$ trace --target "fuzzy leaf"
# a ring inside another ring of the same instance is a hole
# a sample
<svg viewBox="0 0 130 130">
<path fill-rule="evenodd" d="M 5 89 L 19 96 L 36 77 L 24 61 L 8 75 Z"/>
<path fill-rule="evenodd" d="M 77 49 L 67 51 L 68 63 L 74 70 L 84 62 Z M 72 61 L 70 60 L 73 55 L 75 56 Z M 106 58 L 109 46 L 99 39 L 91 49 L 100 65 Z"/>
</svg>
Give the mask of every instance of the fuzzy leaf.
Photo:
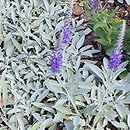
<svg viewBox="0 0 130 130">
<path fill-rule="evenodd" d="M 77 50 L 78 49 L 83 45 L 85 37 L 85 35 L 83 35 L 79 40 L 76 45 Z"/>
<path fill-rule="evenodd" d="M 71 110 L 71 109 L 61 106 L 53 106 L 56 110 L 64 114 L 73 115 L 74 114 Z"/>
<path fill-rule="evenodd" d="M 62 89 L 60 85 L 58 84 L 59 83 L 53 80 L 47 79 L 49 80 L 47 80 L 44 82 L 48 89 L 57 93 L 61 93 L 65 94 Z"/>
<path fill-rule="evenodd" d="M 91 64 L 88 64 L 87 62 L 88 67 L 98 76 L 102 79 L 104 79 L 104 77 L 101 69 L 95 65 Z"/>
<path fill-rule="evenodd" d="M 22 47 L 19 43 L 18 41 L 13 38 L 12 37 L 12 41 L 14 45 L 19 51 L 20 52 L 22 52 Z"/>
</svg>

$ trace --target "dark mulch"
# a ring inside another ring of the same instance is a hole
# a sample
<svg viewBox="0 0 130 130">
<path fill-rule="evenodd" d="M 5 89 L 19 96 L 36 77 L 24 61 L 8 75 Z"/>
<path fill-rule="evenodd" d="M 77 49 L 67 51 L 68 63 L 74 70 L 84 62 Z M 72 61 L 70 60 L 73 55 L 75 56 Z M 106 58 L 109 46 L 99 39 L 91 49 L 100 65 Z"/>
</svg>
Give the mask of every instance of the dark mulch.
<svg viewBox="0 0 130 130">
<path fill-rule="evenodd" d="M 124 3 L 122 4 L 117 1 L 116 1 L 113 3 L 108 5 L 107 7 L 109 11 L 113 11 L 111 10 L 115 9 L 115 7 L 119 6 L 119 8 L 117 12 L 116 13 L 116 17 L 121 19 L 125 19 L 127 22 L 127 27 L 130 27 L 130 5 L 126 5 L 128 4 L 124 1 Z"/>
</svg>

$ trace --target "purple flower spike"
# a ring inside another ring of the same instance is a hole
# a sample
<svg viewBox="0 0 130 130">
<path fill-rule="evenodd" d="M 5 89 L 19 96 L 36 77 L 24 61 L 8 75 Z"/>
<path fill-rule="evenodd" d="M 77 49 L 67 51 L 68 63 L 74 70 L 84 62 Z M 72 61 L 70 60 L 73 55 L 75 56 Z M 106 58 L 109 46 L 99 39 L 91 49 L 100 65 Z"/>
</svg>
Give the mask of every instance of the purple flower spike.
<svg viewBox="0 0 130 130">
<path fill-rule="evenodd" d="M 119 54 L 115 54 L 113 53 L 110 58 L 109 63 L 109 68 L 114 68 L 112 69 L 116 70 L 120 63 L 122 58 L 123 57 L 121 53 Z"/>
<path fill-rule="evenodd" d="M 97 0 L 90 0 L 90 5 L 92 9 L 92 13 L 94 13 L 96 9 L 100 6 L 100 2 Z"/>
<path fill-rule="evenodd" d="M 62 64 L 62 58 L 61 53 L 60 53 L 56 51 L 54 51 L 53 54 L 50 59 L 50 63 L 52 72 L 59 72 L 60 69 Z"/>
<path fill-rule="evenodd" d="M 123 56 L 122 54 L 123 50 L 122 51 L 123 40 L 125 33 L 125 28 L 126 24 L 124 20 L 119 34 L 118 37 L 116 44 L 116 46 L 113 52 L 112 51 L 112 55 L 110 57 L 109 64 L 109 68 L 112 69 L 112 67 L 115 71 L 116 70 L 120 63 Z"/>
<path fill-rule="evenodd" d="M 52 72 L 59 72 L 61 68 L 62 64 L 62 47 L 63 47 L 62 43 L 69 43 L 71 39 L 71 30 L 70 26 L 71 22 L 72 8 L 68 6 L 68 9 L 66 14 L 66 18 L 64 22 L 64 25 L 62 29 L 63 29 L 63 34 L 59 36 L 58 42 L 55 48 L 54 47 L 54 51 L 50 59 L 50 63 Z"/>
<path fill-rule="evenodd" d="M 96 4 L 97 4 L 97 0 L 90 0 L 90 5 L 92 9 L 95 8 Z"/>
<path fill-rule="evenodd" d="M 64 27 L 63 33 L 63 37 L 62 42 L 65 43 L 69 43 L 71 39 L 71 31 L 70 27 L 66 27 L 65 29 Z"/>
<path fill-rule="evenodd" d="M 71 18 L 72 14 L 72 8 L 68 6 L 68 9 L 66 14 L 66 18 L 64 22 L 63 30 L 63 34 L 61 35 L 63 35 L 62 42 L 65 43 L 69 43 L 71 39 L 71 33 L 72 35 L 70 24 L 71 24 L 71 20 L 72 16 Z"/>
</svg>

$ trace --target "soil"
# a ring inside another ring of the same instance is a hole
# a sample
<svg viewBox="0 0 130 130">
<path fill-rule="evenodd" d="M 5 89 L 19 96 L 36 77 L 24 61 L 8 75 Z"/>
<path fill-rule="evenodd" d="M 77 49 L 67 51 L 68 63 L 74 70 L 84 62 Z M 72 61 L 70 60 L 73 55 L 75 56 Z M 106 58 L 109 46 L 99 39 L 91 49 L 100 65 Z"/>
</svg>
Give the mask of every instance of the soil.
<svg viewBox="0 0 130 130">
<path fill-rule="evenodd" d="M 113 3 L 108 5 L 107 7 L 109 11 L 113 11 L 111 10 L 115 9 L 115 7 L 119 6 L 119 8 L 117 12 L 116 11 L 116 16 L 114 16 L 121 19 L 125 19 L 127 22 L 126 21 L 128 29 L 130 26 L 130 5 L 127 5 L 125 1 L 123 4 L 122 4 L 116 1 Z"/>
</svg>

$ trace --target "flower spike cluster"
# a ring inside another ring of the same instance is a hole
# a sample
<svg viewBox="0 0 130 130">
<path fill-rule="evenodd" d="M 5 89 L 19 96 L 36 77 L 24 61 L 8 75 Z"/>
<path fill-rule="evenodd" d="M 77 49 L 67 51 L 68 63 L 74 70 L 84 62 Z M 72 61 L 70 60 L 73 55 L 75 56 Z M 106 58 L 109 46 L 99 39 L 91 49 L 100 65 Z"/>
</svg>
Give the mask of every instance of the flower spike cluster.
<svg viewBox="0 0 130 130">
<path fill-rule="evenodd" d="M 92 13 L 94 13 L 97 8 L 99 7 L 100 3 L 98 0 L 90 0 L 90 5 L 92 9 Z"/>
<path fill-rule="evenodd" d="M 54 72 L 59 72 L 62 65 L 62 45 L 66 43 L 69 43 L 71 39 L 71 30 L 70 26 L 71 22 L 72 8 L 69 8 L 69 5 L 68 8 L 66 15 L 66 18 L 64 22 L 64 25 L 62 29 L 63 29 L 63 34 L 59 36 L 58 42 L 56 46 L 50 59 L 51 71 Z"/>
<path fill-rule="evenodd" d="M 71 34 L 72 34 L 70 25 L 71 23 L 72 10 L 70 6 L 71 5 L 68 5 L 68 9 L 66 13 L 66 18 L 64 22 L 63 31 L 63 35 L 62 42 L 65 43 L 69 43 L 71 39 Z"/>
<path fill-rule="evenodd" d="M 50 59 L 50 63 L 52 72 L 58 72 L 59 71 L 62 64 L 62 60 L 61 51 L 59 49 L 55 49 Z"/>
<path fill-rule="evenodd" d="M 113 67 L 114 70 L 117 69 L 117 68 L 119 65 L 123 56 L 122 54 L 123 50 L 122 51 L 123 40 L 125 33 L 126 22 L 124 20 L 123 23 L 121 27 L 120 32 L 118 36 L 118 37 L 115 48 L 112 53 L 110 57 L 109 64 L 109 68 L 112 69 Z"/>
</svg>

